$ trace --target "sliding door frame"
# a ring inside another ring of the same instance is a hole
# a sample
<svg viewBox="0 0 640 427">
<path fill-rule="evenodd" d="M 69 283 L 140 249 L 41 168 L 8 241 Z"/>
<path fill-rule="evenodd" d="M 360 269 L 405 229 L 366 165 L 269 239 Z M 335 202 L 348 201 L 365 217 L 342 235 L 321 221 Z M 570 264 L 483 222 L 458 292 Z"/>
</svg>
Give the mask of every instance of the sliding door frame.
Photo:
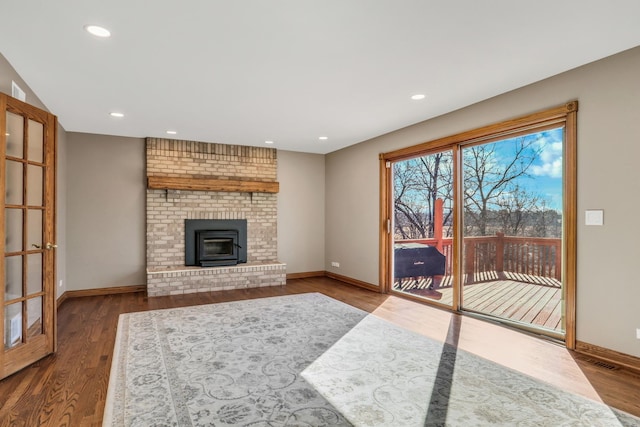
<svg viewBox="0 0 640 427">
<path fill-rule="evenodd" d="M 461 163 L 459 151 L 463 145 L 490 142 L 554 127 L 564 126 L 563 169 L 563 240 L 562 269 L 564 301 L 565 335 L 564 340 L 567 348 L 574 349 L 576 340 L 576 263 L 577 241 L 577 121 L 578 101 L 571 101 L 560 106 L 434 140 L 379 155 L 380 167 L 380 218 L 379 277 L 382 293 L 391 293 L 393 282 L 392 254 L 391 249 L 393 242 L 393 188 L 391 163 L 447 149 L 454 151 L 454 199 L 457 205 L 461 207 L 462 197 L 461 183 L 459 178 Z M 454 257 L 453 261 L 454 277 L 454 301 L 451 307 L 439 303 L 413 297 L 408 298 L 460 312 L 460 264 L 462 257 L 461 215 L 457 206 L 454 210 Z"/>
</svg>

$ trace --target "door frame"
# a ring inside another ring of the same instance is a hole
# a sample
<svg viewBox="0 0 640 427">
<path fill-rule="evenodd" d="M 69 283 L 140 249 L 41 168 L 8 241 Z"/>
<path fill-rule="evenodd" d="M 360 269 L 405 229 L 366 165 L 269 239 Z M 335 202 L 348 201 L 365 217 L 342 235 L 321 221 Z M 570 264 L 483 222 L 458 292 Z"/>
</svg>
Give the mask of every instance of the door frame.
<svg viewBox="0 0 640 427">
<path fill-rule="evenodd" d="M 380 171 L 380 198 L 379 281 L 382 293 L 391 293 L 393 281 L 392 255 L 393 233 L 393 213 L 392 194 L 393 188 L 391 163 L 446 149 L 454 149 L 454 174 L 456 175 L 454 189 L 454 200 L 460 205 L 462 195 L 461 184 L 457 178 L 461 165 L 460 155 L 455 155 L 461 146 L 472 143 L 489 142 L 525 134 L 556 126 L 564 126 L 565 130 L 563 153 L 563 239 L 562 270 L 564 301 L 565 333 L 564 340 L 567 348 L 575 350 L 576 340 L 576 263 L 577 241 L 577 121 L 578 101 L 574 100 L 552 108 L 445 137 L 379 155 Z M 454 277 L 454 301 L 452 307 L 427 300 L 402 294 L 403 297 L 460 313 L 460 264 L 462 257 L 462 236 L 459 231 L 462 219 L 458 208 L 454 208 L 454 257 L 453 261 Z"/>
</svg>

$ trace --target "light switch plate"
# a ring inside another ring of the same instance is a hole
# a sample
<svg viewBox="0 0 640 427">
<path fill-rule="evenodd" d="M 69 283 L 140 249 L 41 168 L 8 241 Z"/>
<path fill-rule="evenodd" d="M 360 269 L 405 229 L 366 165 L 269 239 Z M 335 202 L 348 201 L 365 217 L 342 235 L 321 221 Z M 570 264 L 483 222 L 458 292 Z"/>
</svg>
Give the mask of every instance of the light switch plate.
<svg viewBox="0 0 640 427">
<path fill-rule="evenodd" d="M 585 225 L 587 225 L 602 226 L 604 222 L 604 211 L 602 210 L 586 210 L 585 213 Z"/>
</svg>

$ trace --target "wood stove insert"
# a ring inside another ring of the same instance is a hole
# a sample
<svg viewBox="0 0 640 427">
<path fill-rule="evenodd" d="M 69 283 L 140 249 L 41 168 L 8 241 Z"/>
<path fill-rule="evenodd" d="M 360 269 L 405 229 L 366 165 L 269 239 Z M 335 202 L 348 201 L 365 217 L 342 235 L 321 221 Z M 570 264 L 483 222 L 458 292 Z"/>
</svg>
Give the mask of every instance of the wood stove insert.
<svg viewBox="0 0 640 427">
<path fill-rule="evenodd" d="M 185 220 L 185 265 L 206 267 L 225 266 L 234 265 L 247 262 L 247 220 Z"/>
</svg>

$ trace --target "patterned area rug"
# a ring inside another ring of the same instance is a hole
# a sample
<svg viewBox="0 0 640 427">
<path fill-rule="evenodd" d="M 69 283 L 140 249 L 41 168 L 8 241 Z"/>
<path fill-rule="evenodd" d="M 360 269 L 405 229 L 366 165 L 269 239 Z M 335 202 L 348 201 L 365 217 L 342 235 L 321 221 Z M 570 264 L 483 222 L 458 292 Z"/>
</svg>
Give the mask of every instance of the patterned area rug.
<svg viewBox="0 0 640 427">
<path fill-rule="evenodd" d="M 486 426 L 640 426 L 639 419 L 606 406 L 562 391 L 483 359 L 410 332 L 321 294 L 304 294 L 127 314 L 120 317 L 103 426 L 348 426 Z"/>
</svg>

